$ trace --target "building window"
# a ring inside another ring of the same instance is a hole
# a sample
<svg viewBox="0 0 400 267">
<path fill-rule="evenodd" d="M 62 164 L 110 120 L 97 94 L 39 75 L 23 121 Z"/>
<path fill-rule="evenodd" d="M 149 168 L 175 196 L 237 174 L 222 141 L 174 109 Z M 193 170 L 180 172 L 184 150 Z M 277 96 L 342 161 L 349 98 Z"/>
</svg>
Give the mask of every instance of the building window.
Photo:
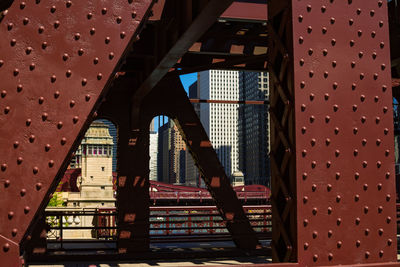
<svg viewBox="0 0 400 267">
<path fill-rule="evenodd" d="M 101 190 L 105 190 L 105 186 L 101 186 Z"/>
<path fill-rule="evenodd" d="M 102 171 L 105 171 L 105 167 L 101 166 L 103 167 L 101 167 Z"/>
</svg>

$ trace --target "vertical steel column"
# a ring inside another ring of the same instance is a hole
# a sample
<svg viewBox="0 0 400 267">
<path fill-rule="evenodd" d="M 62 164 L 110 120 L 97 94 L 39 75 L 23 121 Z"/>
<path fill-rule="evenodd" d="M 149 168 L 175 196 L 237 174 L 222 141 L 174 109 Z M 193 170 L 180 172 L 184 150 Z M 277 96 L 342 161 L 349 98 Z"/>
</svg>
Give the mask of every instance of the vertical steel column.
<svg viewBox="0 0 400 267">
<path fill-rule="evenodd" d="M 134 80 L 126 77 L 121 77 L 114 82 L 112 92 L 108 95 L 106 100 L 102 105 L 99 111 L 99 116 L 110 119 L 118 125 L 117 170 L 118 175 L 117 182 L 117 204 L 118 218 L 117 223 L 118 229 L 117 233 L 118 237 L 117 244 L 119 254 L 128 254 L 134 252 L 145 251 L 149 249 L 149 217 L 150 213 L 149 206 L 150 201 L 149 188 L 149 132 L 151 113 L 148 115 L 141 112 L 135 125 L 140 129 L 132 129 L 130 116 L 131 104 L 129 97 L 127 97 L 131 92 L 130 84 L 134 84 Z"/>
<path fill-rule="evenodd" d="M 397 264 L 395 196 L 392 98 L 391 91 L 388 23 L 386 1 L 370 0 L 327 1 L 311 0 L 273 1 L 270 6 L 272 38 L 280 51 L 271 63 L 275 78 L 274 92 L 283 99 L 285 84 L 294 97 L 295 118 L 288 135 L 294 131 L 295 149 L 296 166 L 295 188 L 290 174 L 286 176 L 295 190 L 297 197 L 297 231 L 292 224 L 285 224 L 285 228 L 297 233 L 297 259 L 301 266 L 323 265 L 386 264 Z M 278 65 L 281 69 L 284 64 L 289 64 L 289 75 L 278 75 Z M 273 126 L 275 133 L 279 133 L 283 120 Z M 285 35 L 279 20 L 287 25 Z M 279 250 L 277 261 L 284 258 Z M 279 211 L 284 211 L 279 208 L 280 203 L 275 203 Z M 278 241 L 274 235 L 274 243 Z"/>
</svg>

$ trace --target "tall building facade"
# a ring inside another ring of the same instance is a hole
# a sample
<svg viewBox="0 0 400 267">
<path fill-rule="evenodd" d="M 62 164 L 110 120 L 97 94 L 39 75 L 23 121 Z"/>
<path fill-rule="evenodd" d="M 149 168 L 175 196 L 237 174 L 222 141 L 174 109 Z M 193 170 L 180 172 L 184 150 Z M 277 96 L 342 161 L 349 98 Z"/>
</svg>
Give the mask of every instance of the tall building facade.
<svg viewBox="0 0 400 267">
<path fill-rule="evenodd" d="M 150 130 L 150 137 L 149 156 L 150 156 L 149 165 L 150 172 L 149 175 L 149 179 L 152 180 L 156 181 L 157 179 L 157 173 L 158 163 L 157 165 L 158 157 L 158 132 L 155 132 L 154 129 L 152 130 Z"/>
<path fill-rule="evenodd" d="M 216 151 L 220 161 L 223 166 L 228 177 L 230 177 L 235 171 L 239 171 L 238 118 L 238 104 L 215 104 L 217 103 L 205 104 L 200 104 L 200 119 L 208 135 L 213 146 Z M 239 71 L 217 70 L 210 70 L 198 73 L 198 83 L 200 99 L 226 100 L 239 100 Z"/>
<path fill-rule="evenodd" d="M 178 184 L 185 183 L 185 154 L 186 146 L 181 136 L 177 127 L 172 120 L 170 120 L 160 127 L 158 132 L 159 138 L 159 147 L 158 166 L 159 164 L 158 173 L 158 180 L 167 183 L 174 184 Z"/>
<path fill-rule="evenodd" d="M 244 174 L 246 184 L 261 184 L 269 186 L 270 177 L 269 152 L 269 114 L 267 105 L 240 105 L 239 110 L 239 167 Z M 254 72 L 239 72 L 239 98 L 242 100 L 269 100 L 269 94 L 268 73 L 264 72 L 260 73 Z"/>
</svg>

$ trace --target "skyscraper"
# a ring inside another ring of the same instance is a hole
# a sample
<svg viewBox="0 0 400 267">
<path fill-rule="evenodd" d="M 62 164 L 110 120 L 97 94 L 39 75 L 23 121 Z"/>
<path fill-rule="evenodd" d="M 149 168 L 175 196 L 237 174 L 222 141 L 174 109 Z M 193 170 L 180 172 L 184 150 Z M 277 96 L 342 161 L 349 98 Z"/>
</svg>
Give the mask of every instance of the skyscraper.
<svg viewBox="0 0 400 267">
<path fill-rule="evenodd" d="M 157 181 L 157 172 L 158 164 L 157 166 L 158 156 L 158 132 L 156 132 L 153 130 L 154 131 L 150 131 L 150 138 L 149 157 L 150 155 L 149 167 L 150 171 L 149 175 L 149 179 L 152 180 Z"/>
<path fill-rule="evenodd" d="M 268 106 L 262 105 L 240 105 L 239 110 L 239 146 L 240 168 L 244 174 L 246 184 L 260 184 L 269 185 L 269 121 Z M 268 73 L 246 72 L 240 72 L 239 77 L 239 96 L 241 100 L 268 100 L 269 93 L 268 78 Z"/>
<path fill-rule="evenodd" d="M 227 176 L 231 176 L 232 173 L 239 170 L 238 121 L 238 104 L 202 104 L 200 106 L 200 119 L 218 156 L 221 163 L 224 167 Z M 200 97 L 202 99 L 225 100 L 239 100 L 239 71 L 215 70 L 210 70 L 198 73 L 198 82 Z"/>
</svg>

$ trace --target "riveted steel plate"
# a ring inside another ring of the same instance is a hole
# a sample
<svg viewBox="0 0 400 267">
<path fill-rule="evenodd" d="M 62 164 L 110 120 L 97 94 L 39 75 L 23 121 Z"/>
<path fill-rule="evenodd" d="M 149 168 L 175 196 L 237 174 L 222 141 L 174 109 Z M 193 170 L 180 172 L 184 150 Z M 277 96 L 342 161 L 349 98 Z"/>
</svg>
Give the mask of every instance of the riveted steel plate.
<svg viewBox="0 0 400 267">
<path fill-rule="evenodd" d="M 293 0 L 292 0 L 294 43 L 296 130 L 296 148 L 298 211 L 298 256 L 300 264 L 311 265 L 326 265 L 388 262 L 397 260 L 396 231 L 394 158 L 392 101 L 390 76 L 389 37 L 386 1 L 366 0 Z"/>
<path fill-rule="evenodd" d="M 152 4 L 152 0 L 76 1 L 34 0 L 30 1 L 15 1 L 0 24 L 0 127 L 0 235 L 4 237 L 1 241 L 0 257 L 5 258 L 9 250 L 5 249 L 7 241 L 19 243 L 68 155 L 94 108 L 97 101 L 102 95 L 111 75 L 128 45 L 137 33 L 139 26 Z"/>
</svg>

